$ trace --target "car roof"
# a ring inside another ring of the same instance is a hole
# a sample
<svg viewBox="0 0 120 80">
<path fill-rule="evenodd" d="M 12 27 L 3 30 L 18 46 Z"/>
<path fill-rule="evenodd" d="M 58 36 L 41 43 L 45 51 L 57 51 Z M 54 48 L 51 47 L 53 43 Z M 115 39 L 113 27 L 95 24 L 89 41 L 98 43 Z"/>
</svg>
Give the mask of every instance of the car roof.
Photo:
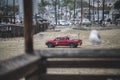
<svg viewBox="0 0 120 80">
<path fill-rule="evenodd" d="M 58 38 L 70 38 L 67 36 L 63 36 L 61 37 L 55 37 Z"/>
</svg>

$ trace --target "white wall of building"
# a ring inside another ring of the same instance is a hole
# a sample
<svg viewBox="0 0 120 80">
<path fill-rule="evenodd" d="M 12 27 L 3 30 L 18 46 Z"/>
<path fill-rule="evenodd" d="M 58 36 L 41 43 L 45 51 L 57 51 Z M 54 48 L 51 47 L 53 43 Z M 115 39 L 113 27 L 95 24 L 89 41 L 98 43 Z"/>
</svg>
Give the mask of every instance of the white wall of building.
<svg viewBox="0 0 120 80">
<path fill-rule="evenodd" d="M 23 0 L 18 0 L 19 10 L 19 18 L 23 18 Z M 33 0 L 33 15 L 37 14 L 38 12 L 38 0 Z"/>
<path fill-rule="evenodd" d="M 23 17 L 23 0 L 18 0 L 19 10 L 19 18 L 22 19 Z"/>
<path fill-rule="evenodd" d="M 39 0 L 33 0 L 33 15 L 38 14 L 38 6 Z"/>
</svg>

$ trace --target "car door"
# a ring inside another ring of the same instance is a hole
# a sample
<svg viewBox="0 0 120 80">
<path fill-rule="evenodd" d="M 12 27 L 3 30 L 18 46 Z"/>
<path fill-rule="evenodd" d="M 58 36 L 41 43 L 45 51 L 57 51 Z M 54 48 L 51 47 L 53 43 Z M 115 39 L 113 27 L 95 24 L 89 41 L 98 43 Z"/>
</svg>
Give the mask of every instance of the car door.
<svg viewBox="0 0 120 80">
<path fill-rule="evenodd" d="M 56 46 L 58 46 L 61 39 L 62 38 L 58 37 L 54 40 Z"/>
<path fill-rule="evenodd" d="M 67 40 L 63 37 L 62 36 L 58 42 L 59 45 L 62 46 L 66 46 L 67 42 Z"/>
<path fill-rule="evenodd" d="M 56 37 L 55 44 L 58 46 L 65 46 L 67 43 L 67 39 L 66 41 L 64 37 L 58 37 L 57 39 Z"/>
</svg>

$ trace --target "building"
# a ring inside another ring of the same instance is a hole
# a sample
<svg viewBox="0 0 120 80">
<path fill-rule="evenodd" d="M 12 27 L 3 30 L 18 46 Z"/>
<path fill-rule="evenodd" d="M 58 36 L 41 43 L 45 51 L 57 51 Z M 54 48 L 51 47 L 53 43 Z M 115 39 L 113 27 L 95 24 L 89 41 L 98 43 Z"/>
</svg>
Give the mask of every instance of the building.
<svg viewBox="0 0 120 80">
<path fill-rule="evenodd" d="M 95 19 L 97 19 L 98 18 L 98 14 L 99 14 L 99 19 L 101 18 L 102 19 L 102 16 L 103 16 L 103 0 L 90 0 L 90 4 L 91 6 L 94 6 L 94 9 L 93 8 L 91 8 L 91 13 L 93 14 L 91 16 L 94 16 Z M 111 18 L 110 19 L 114 20 L 114 17 L 116 13 L 118 14 L 118 12 L 116 10 L 114 10 L 114 4 L 117 0 L 105 0 L 105 3 L 104 4 L 105 6 L 104 6 L 104 16 L 105 16 L 105 19 Z M 86 0 L 87 2 L 89 2 L 89 0 Z M 98 1 L 100 2 L 98 3 Z M 99 5 L 98 5 L 99 4 Z M 99 10 L 99 11 L 98 11 Z"/>
<path fill-rule="evenodd" d="M 19 10 L 19 18 L 23 18 L 23 0 L 18 0 Z M 38 0 L 33 0 L 33 15 L 38 14 Z"/>
<path fill-rule="evenodd" d="M 23 0 L 0 0 L 0 9 L 1 7 L 0 12 L 0 23 L 1 21 L 4 22 L 3 19 L 7 18 L 5 19 L 9 18 L 11 21 L 12 19 L 12 21 L 9 22 L 13 22 L 13 21 L 14 16 L 16 19 L 16 20 L 20 19 L 18 20 L 23 20 Z M 38 1 L 40 0 L 33 0 L 33 15 L 37 14 L 38 12 Z M 15 6 L 16 10 L 13 9 Z"/>
</svg>

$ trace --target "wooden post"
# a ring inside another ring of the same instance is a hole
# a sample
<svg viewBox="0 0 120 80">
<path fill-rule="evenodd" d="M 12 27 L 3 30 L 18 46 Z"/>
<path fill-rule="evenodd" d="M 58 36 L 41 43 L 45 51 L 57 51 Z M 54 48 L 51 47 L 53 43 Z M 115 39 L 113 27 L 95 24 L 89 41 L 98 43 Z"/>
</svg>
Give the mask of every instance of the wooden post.
<svg viewBox="0 0 120 80">
<path fill-rule="evenodd" d="M 33 14 L 32 9 L 32 0 L 23 0 L 24 10 L 24 30 L 25 44 L 25 52 L 31 54 L 33 53 L 33 45 L 32 32 L 32 27 L 33 29 L 32 24 L 32 14 L 33 16 L 32 12 Z"/>
</svg>

